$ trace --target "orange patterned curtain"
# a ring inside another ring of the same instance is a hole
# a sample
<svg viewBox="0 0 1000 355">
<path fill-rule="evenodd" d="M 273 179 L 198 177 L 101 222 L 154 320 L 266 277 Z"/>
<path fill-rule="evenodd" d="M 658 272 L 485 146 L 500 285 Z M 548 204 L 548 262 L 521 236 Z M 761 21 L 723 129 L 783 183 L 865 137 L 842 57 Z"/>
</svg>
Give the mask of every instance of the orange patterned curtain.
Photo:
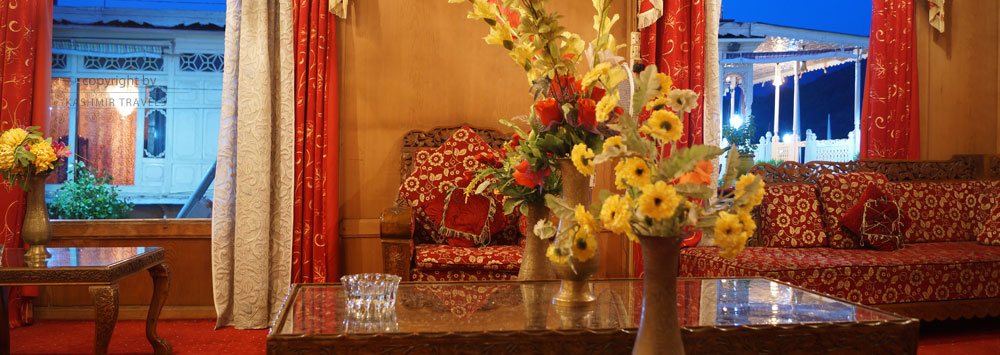
<svg viewBox="0 0 1000 355">
<path fill-rule="evenodd" d="M 295 54 L 295 157 L 294 218 L 292 264 L 292 282 L 319 283 L 336 281 L 339 276 L 338 150 L 338 86 L 335 18 L 330 14 L 328 0 L 298 0 L 294 2 Z"/>
<path fill-rule="evenodd" d="M 919 159 L 919 129 L 917 71 L 915 36 L 915 5 L 913 0 L 873 0 L 872 24 L 869 48 L 869 58 L 865 86 L 865 92 L 861 120 L 861 144 L 860 159 Z"/>
<path fill-rule="evenodd" d="M 52 1 L 24 2 L 4 2 L 0 9 L 0 42 L 4 50 L 3 59 L 0 63 L 0 77 L 2 81 L 0 88 L 0 131 L 23 126 L 41 126 L 43 132 L 49 109 L 49 91 L 50 85 Z M 9 185 L 6 181 L 0 181 L 0 236 L 5 247 L 23 247 L 20 235 L 21 224 L 23 220 L 25 195 L 20 189 Z M 37 287 L 11 287 L 9 293 L 9 325 L 14 327 L 30 323 L 30 299 L 24 297 L 37 295 Z"/>
<path fill-rule="evenodd" d="M 663 0 L 659 7 L 657 1 L 644 0 L 640 5 L 640 14 L 656 13 L 658 8 L 662 9 L 662 16 L 656 19 L 655 23 L 641 29 L 641 59 L 644 64 L 655 64 L 659 71 L 671 76 L 674 89 L 691 89 L 699 95 L 698 107 L 689 113 L 684 113 L 681 118 L 684 128 L 684 133 L 678 143 L 679 148 L 703 143 L 704 111 L 704 97 L 706 12 L 704 0 Z M 642 274 L 642 257 L 640 244 L 636 243 L 634 248 L 636 277 Z"/>
</svg>

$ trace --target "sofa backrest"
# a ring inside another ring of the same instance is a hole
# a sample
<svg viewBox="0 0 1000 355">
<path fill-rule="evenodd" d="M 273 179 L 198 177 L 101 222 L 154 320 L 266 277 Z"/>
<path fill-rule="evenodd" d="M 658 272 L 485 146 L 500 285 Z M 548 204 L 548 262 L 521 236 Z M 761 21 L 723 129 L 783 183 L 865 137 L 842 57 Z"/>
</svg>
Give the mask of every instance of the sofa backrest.
<svg viewBox="0 0 1000 355">
<path fill-rule="evenodd" d="M 905 232 L 904 241 L 908 243 L 921 242 L 974 240 L 997 201 L 1000 188 L 1000 156 L 963 155 L 944 161 L 870 160 L 846 162 L 811 162 L 804 164 L 793 162 L 784 162 L 777 166 L 764 163 L 758 164 L 751 168 L 750 172 L 759 176 L 769 185 L 798 185 L 816 187 L 817 197 L 822 196 L 820 177 L 824 175 L 863 172 L 881 173 L 887 179 L 886 190 L 900 201 L 902 211 L 912 222 L 912 227 Z M 788 220 L 810 221 L 814 219 L 803 218 L 798 209 L 761 207 L 757 211 L 758 225 L 762 225 L 751 244 L 759 246 L 817 246 L 824 243 L 802 243 L 801 235 L 797 241 L 775 239 L 795 237 L 786 232 L 780 235 L 763 235 L 774 231 L 766 225 L 783 225 Z M 833 225 L 839 217 L 828 216 L 831 207 L 821 203 L 819 209 L 822 216 L 826 239 L 831 246 L 846 248 L 858 247 L 836 233 L 841 230 L 839 225 Z M 765 198 L 765 203 L 783 201 L 778 198 Z M 785 193 L 775 189 L 768 189 L 768 192 Z"/>
</svg>

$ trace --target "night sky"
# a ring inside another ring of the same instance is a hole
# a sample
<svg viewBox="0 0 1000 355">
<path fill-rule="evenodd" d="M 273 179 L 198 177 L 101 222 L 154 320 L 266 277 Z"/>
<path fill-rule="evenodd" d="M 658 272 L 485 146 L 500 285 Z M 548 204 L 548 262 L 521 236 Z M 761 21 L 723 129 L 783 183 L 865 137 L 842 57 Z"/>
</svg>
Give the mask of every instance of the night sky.
<svg viewBox="0 0 1000 355">
<path fill-rule="evenodd" d="M 792 0 L 722 0 L 722 19 L 740 22 L 756 22 L 864 36 L 869 36 L 871 22 L 871 0 L 812 1 Z M 849 131 L 853 129 L 853 97 L 854 63 L 848 63 L 843 65 L 803 74 L 800 84 L 800 108 L 802 128 L 800 134 L 804 137 L 806 129 L 810 129 L 822 139 L 827 138 L 827 116 L 830 116 L 831 138 L 846 138 Z M 773 123 L 774 86 L 769 83 L 755 85 L 753 110 L 759 136 L 771 130 Z M 791 78 L 787 77 L 782 89 L 780 121 L 782 134 L 790 132 L 792 123 L 792 91 Z M 723 100 L 724 123 L 728 123 L 729 101 L 728 94 Z M 862 68 L 862 88 L 864 72 Z"/>
</svg>

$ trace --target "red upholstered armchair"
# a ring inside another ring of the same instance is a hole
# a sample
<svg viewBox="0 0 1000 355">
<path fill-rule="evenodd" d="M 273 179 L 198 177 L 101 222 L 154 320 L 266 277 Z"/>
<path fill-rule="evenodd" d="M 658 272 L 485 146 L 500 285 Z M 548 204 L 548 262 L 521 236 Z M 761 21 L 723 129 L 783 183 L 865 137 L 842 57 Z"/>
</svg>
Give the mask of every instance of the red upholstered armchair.
<svg viewBox="0 0 1000 355">
<path fill-rule="evenodd" d="M 393 206 L 383 210 L 380 219 L 380 234 L 382 249 L 384 272 L 397 275 L 408 281 L 516 280 L 523 249 L 523 238 L 516 225 L 516 218 L 503 215 L 500 197 L 479 197 L 479 206 L 469 200 L 450 196 L 464 196 L 455 187 L 466 173 L 479 168 L 474 155 L 483 152 L 494 152 L 502 147 L 508 136 L 496 130 L 458 126 L 421 131 L 412 131 L 403 136 L 399 193 Z M 460 225 L 452 231 L 450 223 Z M 482 233 L 475 232 L 481 227 Z"/>
</svg>

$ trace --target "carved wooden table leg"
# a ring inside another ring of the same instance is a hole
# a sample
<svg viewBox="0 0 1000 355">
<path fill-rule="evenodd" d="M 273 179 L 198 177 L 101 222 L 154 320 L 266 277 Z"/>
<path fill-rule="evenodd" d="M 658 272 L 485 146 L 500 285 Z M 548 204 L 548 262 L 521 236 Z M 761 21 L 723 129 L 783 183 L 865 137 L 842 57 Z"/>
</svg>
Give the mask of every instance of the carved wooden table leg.
<svg viewBox="0 0 1000 355">
<path fill-rule="evenodd" d="M 94 354 L 107 354 L 110 341 L 117 321 L 119 306 L 119 288 L 116 283 L 105 286 L 92 286 L 88 288 L 94 299 L 95 313 L 95 333 Z"/>
<path fill-rule="evenodd" d="M 166 340 L 159 337 L 156 333 L 156 324 L 166 300 L 168 293 L 170 278 L 169 268 L 165 262 L 152 267 L 148 270 L 153 281 L 154 286 L 152 297 L 147 315 L 146 328 L 146 337 L 153 347 L 155 354 L 170 354 L 172 351 L 172 347 Z"/>
</svg>

